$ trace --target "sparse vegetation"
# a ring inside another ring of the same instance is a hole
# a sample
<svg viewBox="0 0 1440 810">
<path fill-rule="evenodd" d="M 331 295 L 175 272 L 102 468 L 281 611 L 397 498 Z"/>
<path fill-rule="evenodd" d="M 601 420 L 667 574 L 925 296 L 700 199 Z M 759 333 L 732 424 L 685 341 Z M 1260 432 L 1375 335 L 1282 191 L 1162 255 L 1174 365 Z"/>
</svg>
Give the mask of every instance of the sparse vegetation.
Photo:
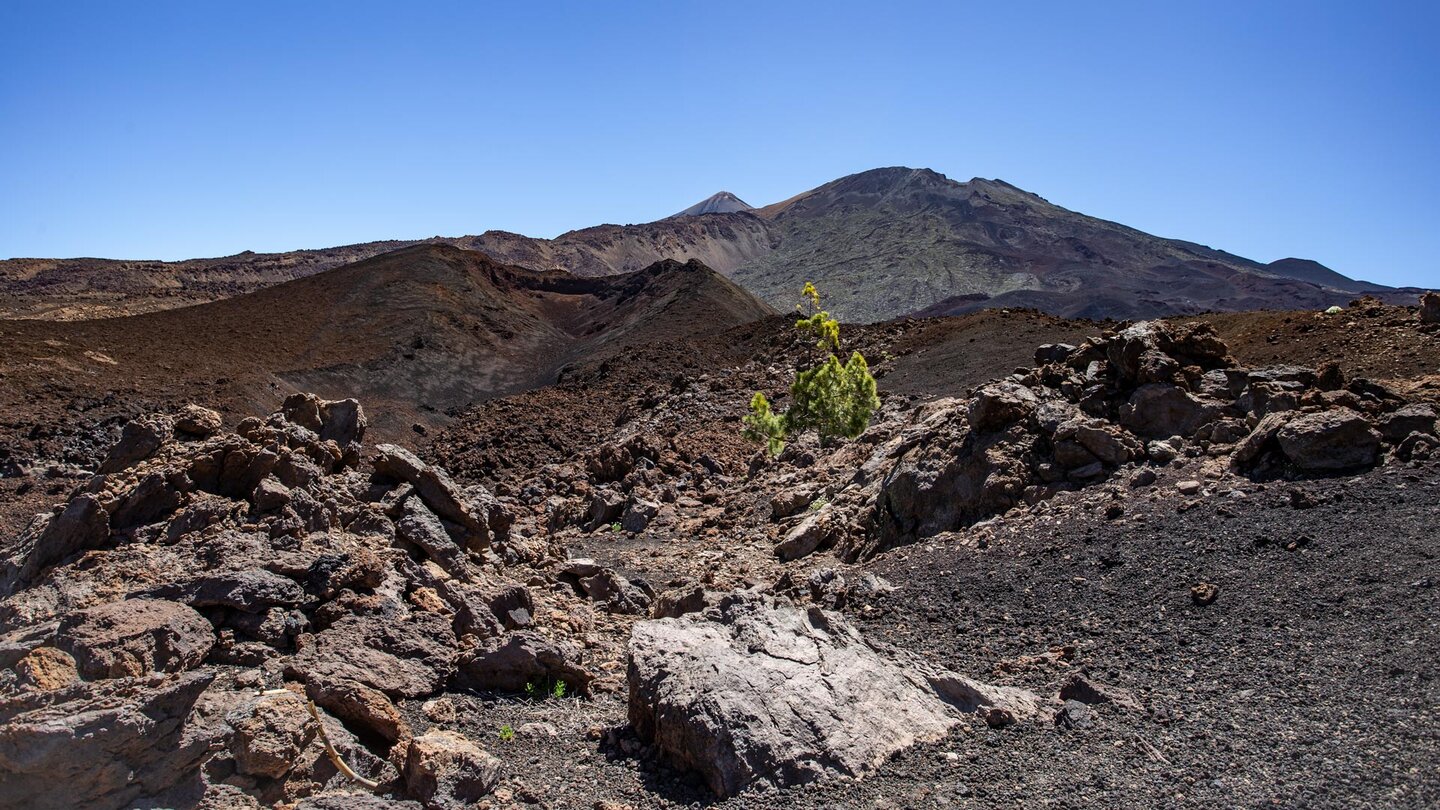
<svg viewBox="0 0 1440 810">
<path fill-rule="evenodd" d="M 824 358 L 817 366 L 799 373 L 789 389 L 793 402 L 787 411 L 776 414 L 763 393 L 755 392 L 750 403 L 750 412 L 745 418 L 743 435 L 750 440 L 765 443 L 771 455 L 777 455 L 782 451 L 787 437 L 814 428 L 822 446 L 828 446 L 837 438 L 854 438 L 864 431 L 879 404 L 875 381 L 863 356 L 855 350 L 843 364 L 840 358 L 839 322 L 820 306 L 820 296 L 813 283 L 807 282 L 802 292 L 805 301 L 796 306 L 802 317 L 796 322 L 796 328 L 815 337 L 815 348 L 825 354 Z"/>
<path fill-rule="evenodd" d="M 542 701 L 548 699 L 561 699 L 565 697 L 568 691 L 568 685 L 562 680 L 557 679 L 552 681 L 544 680 L 537 680 L 526 682 L 524 690 L 527 698 L 534 701 Z"/>
<path fill-rule="evenodd" d="M 499 737 L 502 742 L 509 742 L 513 740 L 515 736 L 515 731 L 513 727 L 507 724 L 499 728 Z"/>
</svg>

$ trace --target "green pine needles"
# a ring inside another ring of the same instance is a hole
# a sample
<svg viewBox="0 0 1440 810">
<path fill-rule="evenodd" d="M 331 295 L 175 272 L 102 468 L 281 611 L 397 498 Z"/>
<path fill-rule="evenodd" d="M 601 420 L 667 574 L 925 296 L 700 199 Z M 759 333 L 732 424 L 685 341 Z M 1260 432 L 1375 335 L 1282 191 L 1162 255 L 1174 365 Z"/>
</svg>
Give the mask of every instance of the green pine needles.
<svg viewBox="0 0 1440 810">
<path fill-rule="evenodd" d="M 857 350 L 843 364 L 840 359 L 839 323 L 820 307 L 819 293 L 811 282 L 806 282 L 803 292 L 805 303 L 796 307 L 802 316 L 796 323 L 796 328 L 815 337 L 817 349 L 825 352 L 825 359 L 815 367 L 800 373 L 790 387 L 792 406 L 786 411 L 777 415 L 763 393 L 756 392 L 750 401 L 750 414 L 745 417 L 743 434 L 747 439 L 765 443 L 771 455 L 779 455 L 788 436 L 811 429 L 816 430 L 822 446 L 827 446 L 837 438 L 855 438 L 865 430 L 873 413 L 879 406 L 875 381 L 863 356 Z"/>
</svg>

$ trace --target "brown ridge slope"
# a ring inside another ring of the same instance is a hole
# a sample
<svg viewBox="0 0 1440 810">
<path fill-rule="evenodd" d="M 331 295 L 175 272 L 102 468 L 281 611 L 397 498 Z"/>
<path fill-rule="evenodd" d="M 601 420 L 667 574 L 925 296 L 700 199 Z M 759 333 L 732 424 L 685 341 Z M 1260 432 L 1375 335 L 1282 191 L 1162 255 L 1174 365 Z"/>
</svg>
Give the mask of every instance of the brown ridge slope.
<svg viewBox="0 0 1440 810">
<path fill-rule="evenodd" d="M 22 408 L 26 399 L 51 404 L 69 397 L 136 396 L 203 400 L 234 414 L 269 408 L 281 393 L 301 389 L 372 401 L 382 435 L 405 433 L 412 422 L 437 423 L 443 410 L 549 383 L 565 364 L 628 344 L 718 330 L 771 314 L 769 308 L 700 263 L 661 262 L 634 274 L 586 280 L 561 272 L 538 273 L 497 263 L 479 253 L 442 245 L 421 245 L 243 296 L 209 304 L 124 318 L 65 323 L 22 321 L 0 322 L 0 409 Z"/>
<path fill-rule="evenodd" d="M 404 248 L 425 245 L 445 245 L 482 252 L 498 262 L 540 270 L 561 269 L 582 277 L 636 272 L 662 260 L 698 261 L 724 274 L 753 257 L 772 247 L 765 223 L 751 215 L 715 214 L 634 226 L 604 225 L 569 232 L 550 241 L 497 230 L 474 236 L 382 241 L 332 248 L 267 254 L 246 252 L 229 257 L 172 262 L 99 259 L 0 259 L 0 318 L 28 318 L 50 320 L 79 320 L 121 316 L 183 307 L 241 295 Z"/>
</svg>

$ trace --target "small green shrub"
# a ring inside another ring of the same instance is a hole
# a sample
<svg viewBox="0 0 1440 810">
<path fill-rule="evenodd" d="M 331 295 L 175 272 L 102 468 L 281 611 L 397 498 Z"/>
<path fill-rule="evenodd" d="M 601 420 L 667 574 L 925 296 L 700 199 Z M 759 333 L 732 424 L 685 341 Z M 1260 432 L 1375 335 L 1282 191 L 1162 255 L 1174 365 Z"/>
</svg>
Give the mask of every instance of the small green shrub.
<svg viewBox="0 0 1440 810">
<path fill-rule="evenodd" d="M 513 740 L 515 736 L 515 730 L 510 725 L 506 724 L 499 729 L 499 737 L 502 742 L 509 742 Z"/>
<path fill-rule="evenodd" d="M 802 316 L 796 323 L 796 328 L 816 338 L 815 348 L 825 353 L 824 359 L 816 366 L 799 373 L 790 388 L 792 403 L 787 412 L 776 414 L 764 394 L 756 392 L 750 401 L 750 412 L 744 419 L 743 435 L 749 440 L 765 443 L 772 457 L 782 451 L 787 437 L 808 430 L 816 430 L 822 446 L 829 446 L 836 438 L 855 438 L 865 430 L 873 413 L 879 406 L 876 383 L 863 356 L 856 350 L 843 364 L 840 358 L 839 323 L 820 307 L 820 297 L 813 283 L 807 282 L 802 292 L 805 301 L 796 307 Z"/>
</svg>

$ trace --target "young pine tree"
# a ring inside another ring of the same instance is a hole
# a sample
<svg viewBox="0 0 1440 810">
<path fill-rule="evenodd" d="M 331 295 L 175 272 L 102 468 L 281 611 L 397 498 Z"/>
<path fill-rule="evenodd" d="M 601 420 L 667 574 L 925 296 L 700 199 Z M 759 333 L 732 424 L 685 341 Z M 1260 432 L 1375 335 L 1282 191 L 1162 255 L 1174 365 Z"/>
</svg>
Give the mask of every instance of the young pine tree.
<svg viewBox="0 0 1440 810">
<path fill-rule="evenodd" d="M 743 435 L 750 440 L 764 442 L 772 456 L 780 453 L 788 436 L 811 429 L 816 430 L 822 446 L 828 446 L 837 438 L 855 438 L 865 430 L 873 413 L 879 406 L 875 381 L 863 356 L 857 350 L 843 364 L 840 359 L 839 322 L 820 308 L 820 295 L 812 283 L 807 282 L 802 293 L 805 301 L 796 307 L 802 316 L 796 323 L 796 328 L 816 338 L 816 348 L 825 355 L 817 366 L 799 373 L 789 389 L 793 402 L 787 412 L 776 414 L 763 393 L 755 392 L 750 404 L 750 414 L 745 417 Z"/>
</svg>

